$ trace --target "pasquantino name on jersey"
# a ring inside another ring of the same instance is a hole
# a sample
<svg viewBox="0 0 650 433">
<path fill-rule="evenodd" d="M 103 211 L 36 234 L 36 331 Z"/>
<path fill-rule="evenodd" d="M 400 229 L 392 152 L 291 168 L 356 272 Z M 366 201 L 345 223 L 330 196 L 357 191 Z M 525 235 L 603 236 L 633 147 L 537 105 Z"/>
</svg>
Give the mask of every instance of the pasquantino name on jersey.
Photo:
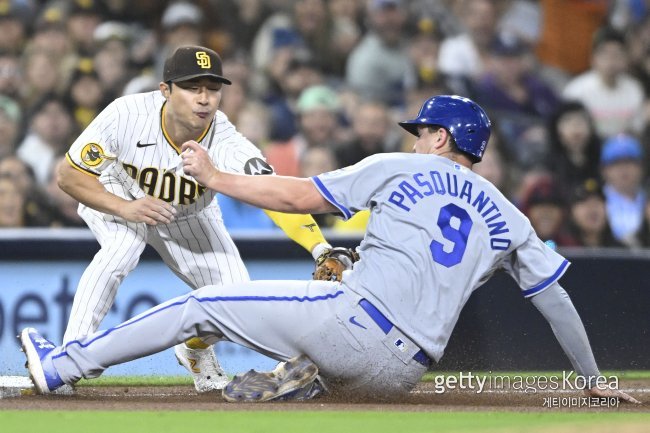
<svg viewBox="0 0 650 433">
<path fill-rule="evenodd" d="M 416 173 L 412 175 L 412 182 L 405 180 L 399 183 L 398 189 L 392 191 L 388 201 L 408 213 L 421 200 L 436 195 L 444 195 L 464 200 L 473 207 L 485 222 L 489 230 L 491 250 L 507 250 L 512 242 L 506 234 L 510 231 L 496 203 L 482 190 L 477 191 L 473 183 L 466 179 L 460 187 L 456 174 L 445 172 L 441 173 L 434 170 L 427 173 Z"/>
</svg>

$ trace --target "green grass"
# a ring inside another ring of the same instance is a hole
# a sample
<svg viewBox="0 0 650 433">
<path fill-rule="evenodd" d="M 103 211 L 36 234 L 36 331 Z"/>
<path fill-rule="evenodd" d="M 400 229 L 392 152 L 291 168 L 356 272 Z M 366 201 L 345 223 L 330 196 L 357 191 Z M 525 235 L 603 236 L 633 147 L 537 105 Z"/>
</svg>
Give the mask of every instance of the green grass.
<svg viewBox="0 0 650 433">
<path fill-rule="evenodd" d="M 176 386 L 193 385 L 193 379 L 188 375 L 186 376 L 106 376 L 88 380 L 83 379 L 76 384 L 76 386 L 90 386 L 94 387 L 101 386 Z"/>
<path fill-rule="evenodd" d="M 205 431 L 217 432 L 278 433 L 303 432 L 321 432 L 352 433 L 438 432 L 452 433 L 474 431 L 488 432 L 551 431 L 557 427 L 574 428 L 578 431 L 589 431 L 590 427 L 615 426 L 619 428 L 626 424 L 633 423 L 638 425 L 650 423 L 650 414 L 594 413 L 529 413 L 477 412 L 456 413 L 450 412 L 274 412 L 105 412 L 52 412 L 9 411 L 0 413 L 0 423 L 3 431 L 15 433 L 28 432 L 67 433 L 84 432 L 105 433 L 182 432 Z"/>
<path fill-rule="evenodd" d="M 433 432 L 454 433 L 477 432 L 529 432 L 552 431 L 558 428 L 564 428 L 568 431 L 589 431 L 590 427 L 609 427 L 614 431 L 619 431 L 627 424 L 650 425 L 650 414 L 630 413 L 550 413 L 454 412 L 331 412 L 327 411 L 313 412 L 253 412 L 249 411 L 233 412 L 57 412 L 6 411 L 0 413 L 0 424 L 3 432 L 92 433 L 199 432 L 204 431 L 218 433 L 226 432 L 267 433 L 311 432 L 362 433 Z"/>
</svg>

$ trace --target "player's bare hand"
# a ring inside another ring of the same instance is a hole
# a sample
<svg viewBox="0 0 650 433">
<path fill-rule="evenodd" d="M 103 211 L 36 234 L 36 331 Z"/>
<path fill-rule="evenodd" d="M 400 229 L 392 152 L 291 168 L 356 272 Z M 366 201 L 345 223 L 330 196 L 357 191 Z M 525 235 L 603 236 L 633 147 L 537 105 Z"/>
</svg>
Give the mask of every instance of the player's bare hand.
<svg viewBox="0 0 650 433">
<path fill-rule="evenodd" d="M 181 148 L 182 151 L 181 156 L 183 160 L 183 171 L 187 174 L 191 175 L 197 182 L 206 187 L 210 185 L 210 179 L 218 173 L 218 172 L 204 148 L 194 141 L 186 141 Z"/>
<path fill-rule="evenodd" d="M 120 216 L 128 221 L 135 222 L 143 222 L 149 225 L 168 224 L 175 220 L 176 209 L 168 203 L 162 200 L 149 196 L 143 198 L 127 202 L 124 207 Z"/>
<path fill-rule="evenodd" d="M 641 402 L 633 397 L 623 392 L 616 389 L 611 389 L 607 387 L 601 388 L 596 386 L 584 391 L 585 395 L 592 397 L 597 397 L 610 398 L 614 397 L 619 399 L 620 401 L 633 404 L 641 404 Z"/>
</svg>

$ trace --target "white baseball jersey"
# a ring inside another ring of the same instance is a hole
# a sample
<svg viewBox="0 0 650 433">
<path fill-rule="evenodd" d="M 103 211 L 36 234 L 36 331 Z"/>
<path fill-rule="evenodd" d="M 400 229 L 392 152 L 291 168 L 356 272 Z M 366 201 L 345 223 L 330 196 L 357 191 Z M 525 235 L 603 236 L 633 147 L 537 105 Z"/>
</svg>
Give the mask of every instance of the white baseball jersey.
<svg viewBox="0 0 650 433">
<path fill-rule="evenodd" d="M 129 174 L 146 194 L 161 199 L 174 205 L 181 216 L 196 212 L 209 206 L 217 207 L 214 192 L 201 186 L 190 176 L 183 173 L 180 151 L 181 143 L 174 143 L 166 132 L 164 122 L 165 100 L 159 90 L 147 93 L 124 96 L 114 101 L 100 113 L 72 145 L 68 153 L 69 160 L 79 169 L 93 175 L 101 175 L 100 180 L 104 183 L 110 183 L 110 166 L 101 158 L 102 154 L 116 156 Z M 271 170 L 264 160 L 260 150 L 238 132 L 223 113 L 218 111 L 211 125 L 196 139 L 208 152 L 215 166 L 221 171 L 252 174 L 265 173 Z"/>
<path fill-rule="evenodd" d="M 148 226 L 143 223 L 133 223 L 80 205 L 79 212 L 97 238 L 102 248 L 81 278 L 72 309 L 65 340 L 78 337 L 95 330 L 111 306 L 121 281 L 136 265 L 146 243 L 151 244 L 175 273 L 193 288 L 208 285 L 247 281 L 249 277 L 237 250 L 223 224 L 214 192 L 199 185 L 194 179 L 183 172 L 180 150 L 181 143 L 174 143 L 167 133 L 164 123 L 165 99 L 159 91 L 122 97 L 114 101 L 100 113 L 72 145 L 67 155 L 69 162 L 79 170 L 98 177 L 108 191 L 127 199 L 140 198 L 142 192 L 170 203 L 177 209 L 176 220 L 168 225 Z M 273 172 L 259 150 L 236 130 L 224 114 L 218 111 L 210 125 L 196 140 L 207 150 L 215 166 L 221 171 L 252 174 L 267 174 Z M 116 157 L 120 164 L 116 164 L 103 156 Z M 125 170 L 135 182 L 125 175 Z"/>
<path fill-rule="evenodd" d="M 524 296 L 532 296 L 559 279 L 569 265 L 568 261 L 545 245 L 536 235 L 528 219 L 517 209 L 490 183 L 470 170 L 448 159 L 433 155 L 411 154 L 384 154 L 370 157 L 353 166 L 314 177 L 313 181 L 324 197 L 337 207 L 345 220 L 362 209 L 370 209 L 371 215 L 365 238 L 360 247 L 361 259 L 342 282 L 374 305 L 394 324 L 413 340 L 433 359 L 440 359 L 461 311 L 472 292 L 480 286 L 499 268 L 503 267 L 518 283 Z"/>
</svg>

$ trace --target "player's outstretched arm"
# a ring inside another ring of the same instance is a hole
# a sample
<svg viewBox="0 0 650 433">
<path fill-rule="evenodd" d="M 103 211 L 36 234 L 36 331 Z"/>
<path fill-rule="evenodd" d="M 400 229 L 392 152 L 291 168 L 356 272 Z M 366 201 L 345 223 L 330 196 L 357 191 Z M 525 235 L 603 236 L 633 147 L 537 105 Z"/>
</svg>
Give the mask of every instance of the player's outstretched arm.
<svg viewBox="0 0 650 433">
<path fill-rule="evenodd" d="M 149 196 L 136 200 L 129 201 L 107 191 L 97 178 L 76 169 L 67 161 L 62 161 L 58 168 L 58 184 L 60 188 L 78 201 L 89 207 L 104 213 L 118 216 L 132 222 L 143 222 L 150 225 L 155 225 L 161 223 L 169 223 L 174 219 L 175 209 L 169 204 L 156 198 Z"/>
<path fill-rule="evenodd" d="M 275 211 L 293 213 L 322 213 L 333 212 L 338 210 L 324 198 L 309 179 L 280 176 L 252 176 L 226 173 L 218 171 L 203 148 L 195 142 L 190 141 L 183 144 L 182 149 L 183 166 L 184 172 L 192 176 L 203 186 L 261 208 Z"/>
<path fill-rule="evenodd" d="M 571 362 L 576 372 L 589 380 L 589 386 L 585 391 L 586 395 L 596 397 L 617 397 L 626 402 L 639 403 L 639 401 L 625 393 L 596 383 L 597 379 L 600 375 L 584 326 L 575 308 L 568 295 L 560 285 L 556 282 L 543 291 L 531 298 L 531 302 L 539 310 L 549 323 L 558 341 Z"/>
</svg>

